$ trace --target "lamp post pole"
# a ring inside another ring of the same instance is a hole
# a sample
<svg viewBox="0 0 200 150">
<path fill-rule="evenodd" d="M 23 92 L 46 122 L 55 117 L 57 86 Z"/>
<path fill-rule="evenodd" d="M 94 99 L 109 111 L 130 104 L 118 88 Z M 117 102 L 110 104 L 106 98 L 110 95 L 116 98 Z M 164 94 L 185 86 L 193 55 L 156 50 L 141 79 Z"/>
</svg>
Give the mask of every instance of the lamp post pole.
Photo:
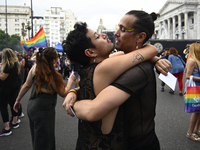
<svg viewBox="0 0 200 150">
<path fill-rule="evenodd" d="M 32 35 L 31 33 L 32 37 L 30 38 L 33 38 L 33 11 L 32 4 L 32 0 L 31 1 L 31 18 L 32 30 Z"/>
<path fill-rule="evenodd" d="M 6 47 L 8 47 L 8 39 L 7 26 L 7 0 L 5 0 L 5 5 L 6 9 L 5 7 L 6 13 Z"/>
<path fill-rule="evenodd" d="M 29 21 L 28 21 L 26 25 L 25 26 L 26 29 L 28 29 L 28 38 L 30 41 L 30 30 L 32 29 L 31 25 L 32 26 Z"/>
<path fill-rule="evenodd" d="M 22 23 L 21 34 L 22 32 L 23 41 L 25 36 L 26 36 L 25 23 Z M 24 46 L 23 48 L 23 57 L 25 53 L 25 51 Z"/>
</svg>

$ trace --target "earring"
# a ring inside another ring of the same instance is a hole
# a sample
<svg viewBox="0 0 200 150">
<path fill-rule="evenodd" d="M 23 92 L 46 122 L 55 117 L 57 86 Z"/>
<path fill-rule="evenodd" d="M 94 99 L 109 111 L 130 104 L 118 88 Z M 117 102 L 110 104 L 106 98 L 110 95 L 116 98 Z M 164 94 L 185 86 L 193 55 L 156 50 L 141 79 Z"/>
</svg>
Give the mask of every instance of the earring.
<svg viewBox="0 0 200 150">
<path fill-rule="evenodd" d="M 138 42 L 136 48 L 137 50 L 138 48 Z"/>
<path fill-rule="evenodd" d="M 95 63 L 96 59 L 95 61 L 96 57 L 95 55 L 93 62 Z"/>
</svg>

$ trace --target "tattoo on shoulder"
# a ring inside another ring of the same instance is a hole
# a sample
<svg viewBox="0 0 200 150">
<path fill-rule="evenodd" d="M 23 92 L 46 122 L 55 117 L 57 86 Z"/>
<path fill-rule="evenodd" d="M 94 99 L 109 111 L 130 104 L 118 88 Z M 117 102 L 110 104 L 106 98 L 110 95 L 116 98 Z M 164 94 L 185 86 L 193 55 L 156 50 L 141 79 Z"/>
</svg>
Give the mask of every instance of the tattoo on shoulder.
<svg viewBox="0 0 200 150">
<path fill-rule="evenodd" d="M 138 52 L 135 54 L 133 54 L 133 62 L 138 61 L 143 61 L 144 59 L 144 57 Z"/>
</svg>

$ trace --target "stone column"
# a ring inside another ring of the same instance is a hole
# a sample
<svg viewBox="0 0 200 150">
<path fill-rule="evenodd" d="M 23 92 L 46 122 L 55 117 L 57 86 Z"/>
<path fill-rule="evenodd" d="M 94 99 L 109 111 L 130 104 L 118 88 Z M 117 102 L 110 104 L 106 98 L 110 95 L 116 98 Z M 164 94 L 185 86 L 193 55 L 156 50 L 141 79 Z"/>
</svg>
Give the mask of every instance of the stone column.
<svg viewBox="0 0 200 150">
<path fill-rule="evenodd" d="M 197 10 L 197 19 L 196 17 L 197 21 L 196 19 L 197 27 L 197 39 L 200 39 L 200 16 L 199 18 L 200 14 L 200 5 L 198 5 Z"/>
<path fill-rule="evenodd" d="M 188 24 L 189 20 L 188 19 L 188 12 L 185 12 L 184 15 L 184 23 L 185 35 L 184 34 L 185 39 L 188 39 L 188 30 L 189 32 L 188 27 L 189 29 Z"/>
<path fill-rule="evenodd" d="M 173 32 L 172 33 L 173 39 L 176 39 L 175 31 L 175 27 L 176 23 L 175 20 L 175 16 L 171 19 L 173 20 L 172 23 Z"/>
<path fill-rule="evenodd" d="M 162 27 L 162 20 L 159 24 L 159 32 L 158 36 L 159 34 L 159 39 L 161 39 L 161 37 L 162 33 L 161 35 Z"/>
<path fill-rule="evenodd" d="M 182 32 L 181 27 L 181 14 L 179 14 L 178 17 L 178 27 L 179 35 L 178 39 L 182 39 L 182 34 L 181 30 Z"/>
<path fill-rule="evenodd" d="M 168 35 L 167 32 L 168 34 L 167 29 L 167 20 L 165 20 L 163 21 L 164 33 L 164 39 L 167 39 Z"/>
<path fill-rule="evenodd" d="M 199 25 L 197 24 L 198 22 L 197 12 L 195 10 L 194 15 L 194 39 L 197 39 L 198 38 L 198 34 L 196 33 L 198 33 L 198 29 L 196 29 L 200 27 L 196 25 Z"/>
<path fill-rule="evenodd" d="M 171 35 L 170 28 L 171 24 L 170 21 L 170 17 L 168 20 L 168 39 L 171 39 Z"/>
</svg>

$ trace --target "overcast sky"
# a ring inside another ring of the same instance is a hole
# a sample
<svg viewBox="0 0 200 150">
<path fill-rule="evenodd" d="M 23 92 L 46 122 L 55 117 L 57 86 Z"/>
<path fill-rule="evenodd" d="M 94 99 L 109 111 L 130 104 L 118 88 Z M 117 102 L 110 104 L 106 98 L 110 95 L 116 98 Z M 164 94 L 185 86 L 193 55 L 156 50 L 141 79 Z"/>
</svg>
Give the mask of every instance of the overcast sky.
<svg viewBox="0 0 200 150">
<path fill-rule="evenodd" d="M 141 10 L 141 9 L 149 13 L 154 12 L 158 13 L 159 11 L 164 5 L 167 1 L 168 0 L 32 0 L 33 9 L 34 13 L 34 16 L 44 16 L 44 11 L 49 9 L 52 7 L 60 7 L 64 10 L 68 10 L 68 9 L 72 10 L 72 11 L 78 19 L 78 21 L 82 21 L 87 22 L 87 23 L 91 29 L 96 30 L 99 24 L 100 17 L 101 19 L 102 17 L 104 26 L 108 29 L 113 29 L 118 22 L 119 22 L 121 17 L 123 17 L 124 14 L 130 10 Z M 31 0 L 1 0 L 0 5 L 5 5 L 5 1 L 7 1 L 7 5 L 18 6 L 23 6 L 26 2 L 26 6 L 30 6 L 31 8 Z"/>
</svg>

